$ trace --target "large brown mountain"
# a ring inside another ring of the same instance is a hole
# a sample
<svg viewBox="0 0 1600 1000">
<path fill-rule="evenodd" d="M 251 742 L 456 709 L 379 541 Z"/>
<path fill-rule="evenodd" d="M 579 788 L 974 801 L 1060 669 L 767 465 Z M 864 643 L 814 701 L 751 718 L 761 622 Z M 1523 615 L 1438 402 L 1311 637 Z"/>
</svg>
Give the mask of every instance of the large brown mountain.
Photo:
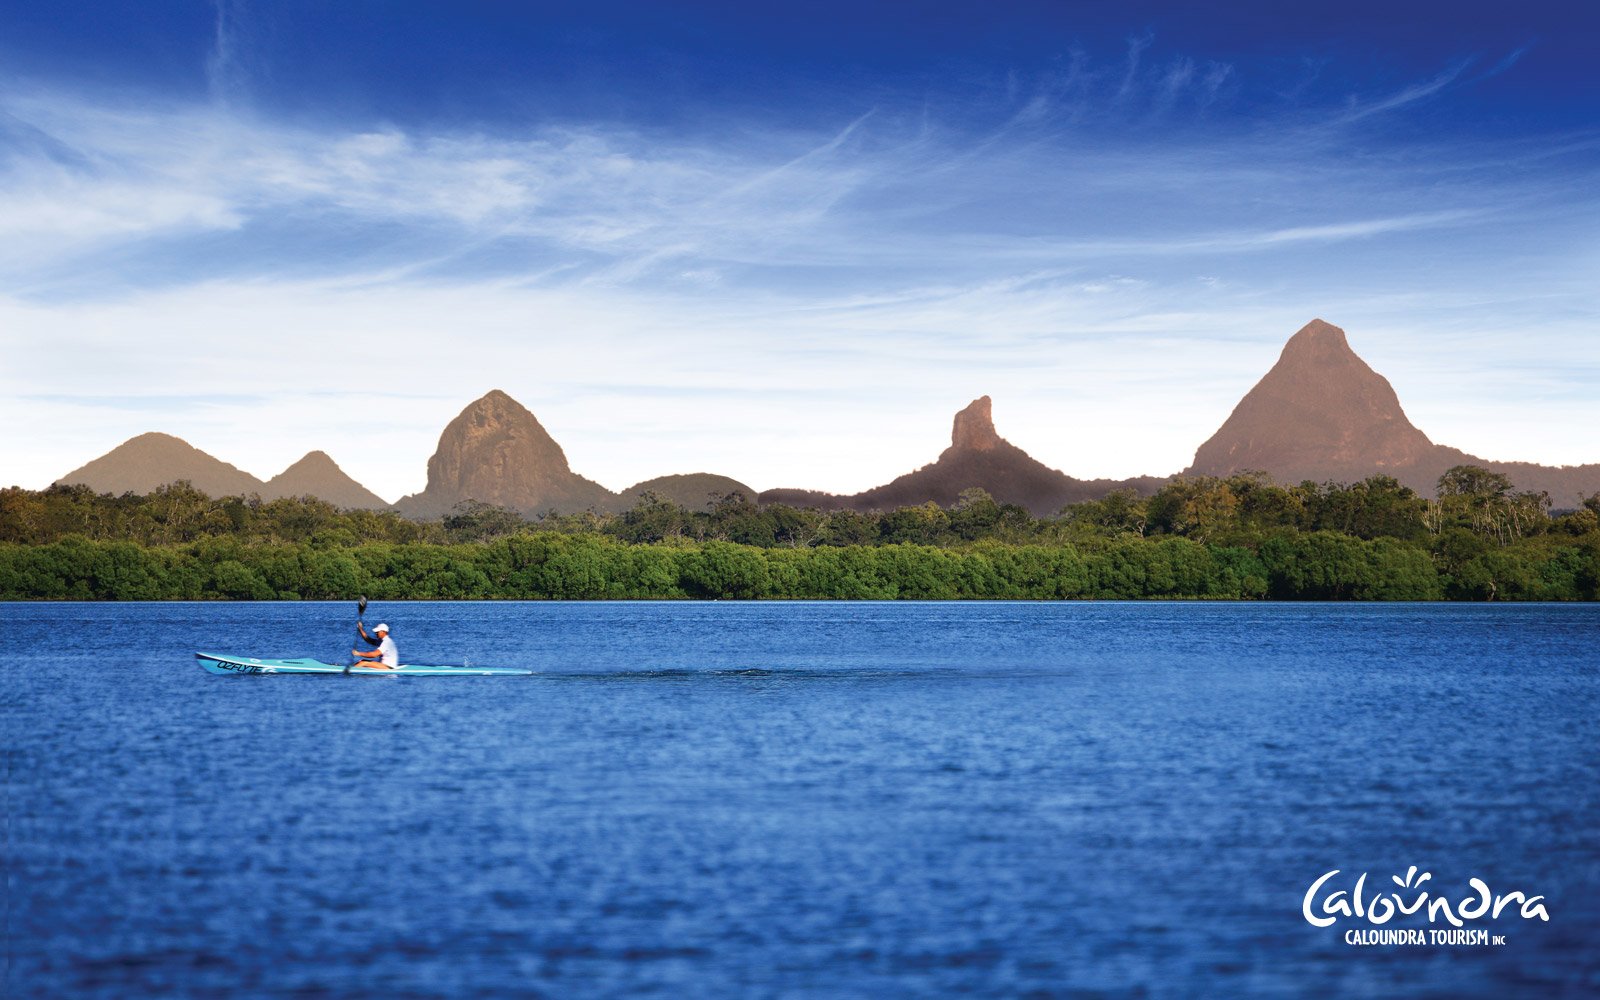
<svg viewBox="0 0 1600 1000">
<path fill-rule="evenodd" d="M 530 411 L 501 390 L 494 390 L 469 405 L 443 430 L 437 449 L 429 460 L 427 485 L 422 492 L 402 498 L 395 506 L 409 517 L 436 517 L 450 512 L 460 502 L 475 501 L 534 514 L 550 510 L 612 509 L 618 497 L 595 482 L 571 472 L 565 453 Z"/>
<path fill-rule="evenodd" d="M 160 486 L 186 479 L 197 489 L 213 497 L 253 494 L 262 490 L 264 484 L 253 476 L 202 451 L 171 435 L 153 432 L 134 437 L 106 454 L 61 477 L 58 484 L 85 484 L 98 492 L 118 495 L 125 493 L 148 494 Z"/>
<path fill-rule="evenodd" d="M 946 507 L 956 502 L 963 489 L 982 488 L 998 501 L 1024 506 L 1036 515 L 1053 514 L 1067 504 L 1098 498 L 1114 490 L 1128 488 L 1144 494 L 1151 493 L 1167 480 L 1144 476 L 1129 480 L 1079 480 L 1043 465 L 998 435 L 992 423 L 992 405 L 989 396 L 980 397 L 954 416 L 951 445 L 934 462 L 888 483 L 853 495 L 839 495 L 794 489 L 776 489 L 760 493 L 760 502 L 820 507 L 825 509 L 884 510 L 932 501 Z"/>
<path fill-rule="evenodd" d="M 263 499 L 270 500 L 285 497 L 314 497 L 342 508 L 380 510 L 390 505 L 352 479 L 324 452 L 319 450 L 311 452 L 262 485 L 259 491 Z"/>
<path fill-rule="evenodd" d="M 1344 331 L 1317 318 L 1291 337 L 1273 368 L 1243 398 L 1220 429 L 1198 449 L 1188 474 L 1224 475 L 1244 469 L 1266 471 L 1282 481 L 1360 479 L 1379 471 L 1399 475 L 1426 461 L 1436 446 L 1407 419 L 1390 384 L 1350 350 Z"/>
<path fill-rule="evenodd" d="M 1557 506 L 1571 505 L 1580 497 L 1600 490 L 1600 465 L 1553 467 L 1485 460 L 1451 447 L 1435 444 L 1408 420 L 1391 385 L 1352 351 L 1343 330 L 1316 318 L 1295 334 L 1288 342 L 1275 366 L 1247 393 L 1218 431 L 1200 447 L 1185 474 L 1223 476 L 1249 470 L 1266 472 L 1280 482 L 1323 481 L 1350 482 L 1376 475 L 1388 475 L 1430 497 L 1441 474 L 1454 465 L 1473 464 L 1507 474 L 1519 489 L 1549 492 Z"/>
</svg>

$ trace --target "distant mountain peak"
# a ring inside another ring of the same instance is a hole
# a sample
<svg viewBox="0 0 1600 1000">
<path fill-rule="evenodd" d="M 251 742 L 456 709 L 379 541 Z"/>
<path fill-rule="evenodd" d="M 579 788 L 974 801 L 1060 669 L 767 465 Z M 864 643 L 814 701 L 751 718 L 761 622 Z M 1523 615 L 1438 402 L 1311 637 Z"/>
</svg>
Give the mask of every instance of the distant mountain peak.
<svg viewBox="0 0 1600 1000">
<path fill-rule="evenodd" d="M 357 509 L 385 509 L 390 505 L 348 476 L 327 453 L 314 449 L 264 484 L 260 492 L 264 500 L 269 500 L 287 497 L 311 496 L 339 507 Z"/>
<path fill-rule="evenodd" d="M 976 399 L 954 416 L 951 447 L 958 450 L 991 451 L 1004 442 L 995 431 L 992 418 L 992 402 L 990 396 L 985 395 Z"/>
<path fill-rule="evenodd" d="M 1292 336 L 1287 343 L 1291 345 L 1306 342 L 1331 342 L 1348 348 L 1347 337 L 1343 329 L 1318 317 L 1314 318 Z"/>
<path fill-rule="evenodd" d="M 1220 429 L 1198 449 L 1190 474 L 1225 475 L 1244 470 L 1266 470 L 1281 480 L 1354 478 L 1416 466 L 1435 446 L 1408 419 L 1391 384 L 1351 350 L 1343 330 L 1317 318 L 1290 338 L 1273 368 L 1246 394 Z"/>
<path fill-rule="evenodd" d="M 1303 327 L 1288 340 L 1280 356 L 1279 364 L 1304 365 L 1354 364 L 1367 371 L 1372 371 L 1350 347 L 1344 330 L 1320 319 L 1314 319 Z"/>
<path fill-rule="evenodd" d="M 346 475 L 326 452 L 313 451 L 265 483 L 169 434 L 149 431 L 130 439 L 110 452 L 63 476 L 59 483 L 85 483 L 100 492 L 148 494 L 163 485 L 182 480 L 212 497 L 259 495 L 268 500 L 293 496 L 311 496 L 345 508 L 384 509 L 389 505 Z"/>
<path fill-rule="evenodd" d="M 286 469 L 280 476 L 297 471 L 321 471 L 331 469 L 338 470 L 338 465 L 326 452 L 319 450 L 314 450 L 309 452 Z"/>
<path fill-rule="evenodd" d="M 125 492 L 148 494 L 160 486 L 181 480 L 188 481 L 197 489 L 211 496 L 248 495 L 259 490 L 263 484 L 253 476 L 194 447 L 179 437 L 160 432 L 148 432 L 129 439 L 106 454 L 63 476 L 58 482 L 65 484 L 82 483 L 102 493 L 120 494 Z"/>
<path fill-rule="evenodd" d="M 549 434 L 531 411 L 504 391 L 496 388 L 468 405 L 446 429 L 446 434 L 456 431 L 463 439 L 462 444 L 485 444 L 491 438 L 501 439 L 500 451 L 506 454 L 521 452 L 537 459 L 542 470 L 569 472 L 570 467 L 563 449 Z M 434 469 L 434 460 L 429 460 L 430 477 Z M 437 452 L 433 459 L 440 459 Z"/>
<path fill-rule="evenodd" d="M 442 431 L 437 449 L 428 462 L 428 484 L 422 493 L 398 501 L 402 511 L 415 516 L 434 516 L 449 512 L 458 502 L 475 501 L 535 513 L 554 507 L 571 511 L 593 506 L 607 509 L 617 497 L 594 482 L 573 473 L 563 450 L 530 410 L 502 390 L 494 389 L 466 406 Z"/>
<path fill-rule="evenodd" d="M 769 490 L 761 494 L 760 502 L 865 510 L 882 510 L 933 502 L 945 507 L 956 503 L 965 489 L 982 488 L 999 502 L 1018 504 L 1041 516 L 1057 512 L 1064 504 L 1095 498 L 1117 488 L 1132 488 L 1147 494 L 1159 487 L 1159 481 L 1145 477 L 1119 482 L 1078 480 L 1040 463 L 997 434 L 992 419 L 992 401 L 988 395 L 978 397 L 954 416 L 951 445 L 934 462 L 861 493 L 841 496 L 794 489 Z"/>
<path fill-rule="evenodd" d="M 193 446 L 183 439 L 176 436 L 162 432 L 152 431 L 137 435 L 127 440 L 121 447 L 144 445 L 169 446 L 176 446 L 186 449 L 193 449 Z"/>
</svg>

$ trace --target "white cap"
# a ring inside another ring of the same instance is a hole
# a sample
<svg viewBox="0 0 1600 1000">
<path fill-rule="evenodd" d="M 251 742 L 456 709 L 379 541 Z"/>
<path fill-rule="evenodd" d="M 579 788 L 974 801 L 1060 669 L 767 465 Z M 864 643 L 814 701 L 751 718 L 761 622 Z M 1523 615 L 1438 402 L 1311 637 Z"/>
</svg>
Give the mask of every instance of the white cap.
<svg viewBox="0 0 1600 1000">
<path fill-rule="evenodd" d="M 386 632 L 390 631 L 389 625 L 382 623 L 375 626 L 374 632 Z"/>
</svg>

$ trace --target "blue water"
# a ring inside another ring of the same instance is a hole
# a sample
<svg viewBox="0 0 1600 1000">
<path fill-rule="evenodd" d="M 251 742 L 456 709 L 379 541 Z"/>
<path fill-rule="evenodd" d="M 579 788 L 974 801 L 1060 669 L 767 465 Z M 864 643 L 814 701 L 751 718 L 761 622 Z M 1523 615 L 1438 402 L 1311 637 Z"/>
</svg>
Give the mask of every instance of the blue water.
<svg viewBox="0 0 1600 1000">
<path fill-rule="evenodd" d="M 1322 995 L 1533 996 L 1600 995 L 1600 607 L 1140 604 L 424 603 L 378 606 L 407 660 L 535 666 L 540 676 L 484 678 L 213 677 L 194 666 L 194 649 L 339 660 L 350 647 L 352 605 L 290 604 L 0 605 L 6 760 L 7 996 L 545 996 Z M 1544 894 L 1551 920 L 1476 920 L 1507 939 L 1500 947 L 1356 947 L 1341 939 L 1359 920 L 1317 929 L 1300 917 L 1301 899 L 1314 878 L 1337 867 L 1344 889 L 1364 870 L 1374 888 L 1414 864 L 1455 899 L 1479 876 L 1496 892 Z"/>
</svg>

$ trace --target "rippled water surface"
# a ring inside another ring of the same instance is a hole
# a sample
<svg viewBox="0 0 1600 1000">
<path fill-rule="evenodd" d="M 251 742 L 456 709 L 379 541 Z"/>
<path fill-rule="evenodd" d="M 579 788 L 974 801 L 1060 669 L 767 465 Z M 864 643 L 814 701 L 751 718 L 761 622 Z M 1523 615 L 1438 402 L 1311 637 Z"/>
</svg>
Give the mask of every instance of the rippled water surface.
<svg viewBox="0 0 1600 1000">
<path fill-rule="evenodd" d="M 6 760 L 8 996 L 254 995 L 861 996 L 972 994 L 1581 996 L 1600 994 L 1600 607 L 1139 604 L 424 603 L 378 606 L 408 660 L 534 666 L 537 677 L 429 678 L 205 675 L 193 650 L 339 659 L 350 647 L 353 604 L 0 604 Z M 1316 929 L 1300 916 L 1303 894 L 1322 872 L 1370 873 L 1371 892 L 1414 864 L 1454 898 L 1477 876 L 1495 891 L 1544 894 L 1551 920 L 1477 921 L 1507 939 L 1496 947 L 1357 947 L 1341 939 L 1354 920 Z"/>
</svg>

